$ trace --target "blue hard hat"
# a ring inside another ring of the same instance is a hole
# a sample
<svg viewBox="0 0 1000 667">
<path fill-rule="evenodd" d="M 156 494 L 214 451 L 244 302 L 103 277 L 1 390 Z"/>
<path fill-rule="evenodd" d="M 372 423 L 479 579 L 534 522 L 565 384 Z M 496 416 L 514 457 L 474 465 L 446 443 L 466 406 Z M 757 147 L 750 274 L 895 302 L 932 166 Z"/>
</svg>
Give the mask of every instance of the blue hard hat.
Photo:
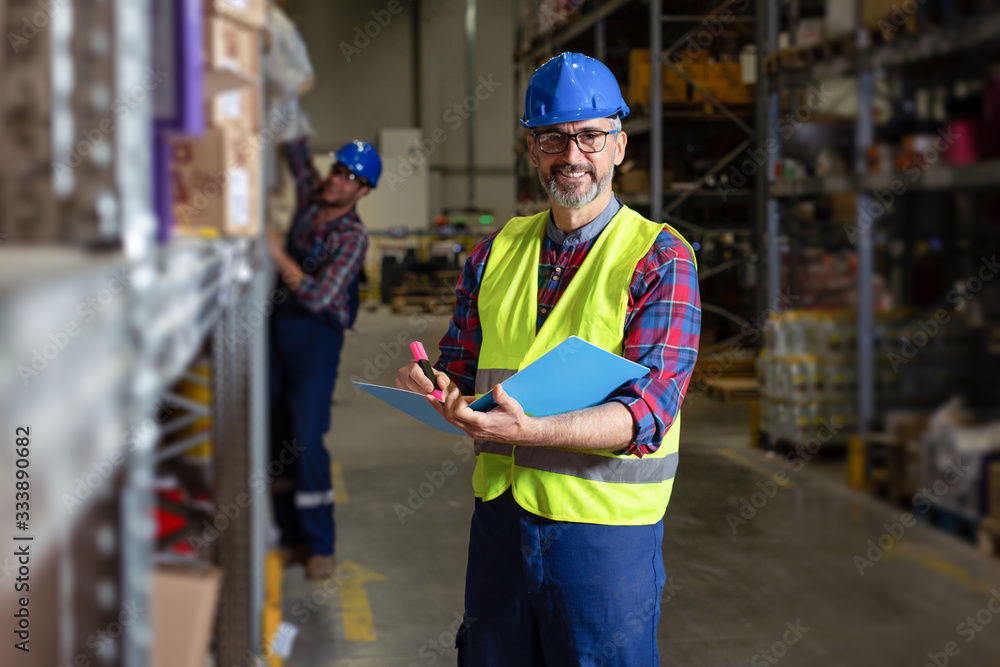
<svg viewBox="0 0 1000 667">
<path fill-rule="evenodd" d="M 350 171 L 366 180 L 372 188 L 376 187 L 382 168 L 382 163 L 378 152 L 374 146 L 366 142 L 355 140 L 343 146 L 334 153 L 334 158 L 340 163 L 345 165 Z"/>
<path fill-rule="evenodd" d="M 534 72 L 528 84 L 525 102 L 525 112 L 520 124 L 525 127 L 537 127 L 565 122 L 599 118 L 617 115 L 622 118 L 628 115 L 629 109 L 622 96 L 619 84 L 610 70 L 598 60 L 578 53 L 565 52 L 550 59 Z"/>
</svg>

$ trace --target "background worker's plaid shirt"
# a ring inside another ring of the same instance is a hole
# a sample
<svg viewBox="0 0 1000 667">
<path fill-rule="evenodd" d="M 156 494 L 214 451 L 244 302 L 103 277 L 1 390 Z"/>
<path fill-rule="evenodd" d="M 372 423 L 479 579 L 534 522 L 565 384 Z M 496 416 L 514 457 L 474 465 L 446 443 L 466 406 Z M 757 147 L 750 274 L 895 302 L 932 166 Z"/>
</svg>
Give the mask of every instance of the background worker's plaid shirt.
<svg viewBox="0 0 1000 667">
<path fill-rule="evenodd" d="M 631 412 L 636 428 L 634 440 L 624 452 L 641 456 L 656 451 L 677 415 L 692 374 L 697 355 L 701 318 L 701 307 L 695 262 L 687 246 L 672 232 L 664 230 L 658 236 L 649 252 L 637 265 L 630 285 L 626 319 L 623 357 L 651 368 L 651 373 L 620 388 L 611 398 L 624 404 Z M 476 302 L 484 271 L 496 232 L 478 245 L 470 255 L 456 290 L 457 298 L 456 312 L 440 344 L 441 354 L 435 368 L 447 373 L 466 395 L 474 395 L 474 383 L 482 337 Z M 547 235 L 543 243 L 539 261 L 537 330 L 542 326 L 599 236 L 573 244 L 569 238 L 561 246 Z"/>
<path fill-rule="evenodd" d="M 296 184 L 296 213 L 286 242 L 290 249 L 294 247 L 300 256 L 308 256 L 319 242 L 323 244 L 323 252 L 318 255 L 316 269 L 309 272 L 309 266 L 302 267 L 307 273 L 294 294 L 299 303 L 314 313 L 331 313 L 344 329 L 348 328 L 350 321 L 348 301 L 348 288 L 355 277 L 361 272 L 368 245 L 368 236 L 355 209 L 340 218 L 317 224 L 316 219 L 322 208 L 313 202 L 314 195 L 322 180 L 315 168 L 307 140 L 301 139 L 287 143 L 285 150 L 288 163 Z"/>
</svg>

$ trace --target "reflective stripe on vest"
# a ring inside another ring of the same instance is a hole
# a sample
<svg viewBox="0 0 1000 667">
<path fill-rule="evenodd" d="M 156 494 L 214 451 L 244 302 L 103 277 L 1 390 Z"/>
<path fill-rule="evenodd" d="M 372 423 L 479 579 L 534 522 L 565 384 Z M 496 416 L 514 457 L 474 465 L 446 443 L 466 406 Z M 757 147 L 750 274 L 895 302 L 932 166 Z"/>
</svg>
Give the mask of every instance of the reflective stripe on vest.
<svg viewBox="0 0 1000 667">
<path fill-rule="evenodd" d="M 659 232 L 670 227 L 652 223 L 624 206 L 599 236 L 543 326 L 536 334 L 538 265 L 548 212 L 525 218 L 513 218 L 494 239 L 477 302 L 483 336 L 475 389 L 480 396 L 573 334 L 616 354 L 622 353 L 629 290 L 636 265 L 648 253 Z M 477 465 L 472 478 L 477 497 L 490 501 L 511 487 L 515 500 L 527 510 L 551 519 L 612 525 L 643 525 L 658 522 L 667 506 L 677 466 L 680 419 L 679 413 L 658 450 L 642 458 L 601 452 L 515 446 L 476 440 Z"/>
</svg>

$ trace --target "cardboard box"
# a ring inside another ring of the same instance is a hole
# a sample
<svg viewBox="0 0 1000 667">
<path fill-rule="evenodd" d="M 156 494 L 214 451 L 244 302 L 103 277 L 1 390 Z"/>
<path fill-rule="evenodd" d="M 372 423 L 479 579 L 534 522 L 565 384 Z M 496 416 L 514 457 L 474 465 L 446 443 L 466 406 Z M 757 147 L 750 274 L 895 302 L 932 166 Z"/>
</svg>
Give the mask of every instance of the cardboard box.
<svg viewBox="0 0 1000 667">
<path fill-rule="evenodd" d="M 153 574 L 152 600 L 153 636 L 152 667 L 200 667 L 205 664 L 217 609 L 222 573 L 218 568 L 190 566 L 159 565 Z"/>
<path fill-rule="evenodd" d="M 857 218 L 857 193 L 849 192 L 838 193 L 832 194 L 830 198 L 831 204 L 831 221 L 837 223 L 854 223 Z"/>
<path fill-rule="evenodd" d="M 754 101 L 753 86 L 742 83 L 742 70 L 739 63 L 694 63 L 685 66 L 685 70 L 693 80 L 710 94 L 722 103 L 750 103 Z M 692 101 L 707 101 L 704 95 L 694 87 L 692 93 Z"/>
<path fill-rule="evenodd" d="M 176 234 L 213 238 L 221 236 L 236 237 L 256 236 L 260 228 L 259 198 L 260 178 L 260 157 L 259 146 L 254 135 L 235 129 L 212 129 L 200 137 L 174 137 L 170 145 L 172 197 Z"/>
<path fill-rule="evenodd" d="M 638 107 L 648 107 L 651 99 L 651 62 L 649 49 L 633 49 L 629 56 L 629 83 L 627 91 L 628 103 Z M 661 66 L 662 98 L 664 102 L 682 102 L 688 100 L 688 83 L 666 63 Z M 685 63 L 679 66 L 683 70 L 690 66 L 699 64 Z"/>
<path fill-rule="evenodd" d="M 260 130 L 259 116 L 260 108 L 260 89 L 256 86 L 247 86 L 240 88 L 223 91 L 214 95 L 208 100 L 206 114 L 211 128 L 228 128 L 239 129 L 253 134 Z"/>
<path fill-rule="evenodd" d="M 662 74 L 662 97 L 665 102 L 681 102 L 688 101 L 689 96 L 688 92 L 689 86 L 688 82 L 681 77 L 674 69 L 664 64 Z M 683 72 L 688 64 L 682 64 L 678 66 Z"/>
<path fill-rule="evenodd" d="M 250 27 L 261 28 L 267 24 L 267 0 L 208 0 L 205 4 L 207 14 L 219 16 L 242 23 Z"/>
<path fill-rule="evenodd" d="M 650 49 L 632 49 L 629 55 L 629 72 L 628 103 L 633 106 L 647 106 L 650 100 L 651 70 Z"/>
<path fill-rule="evenodd" d="M 258 84 L 260 79 L 260 57 L 259 36 L 257 30 L 219 16 L 206 17 L 205 26 L 205 96 L 213 95 L 221 91 Z"/>
</svg>

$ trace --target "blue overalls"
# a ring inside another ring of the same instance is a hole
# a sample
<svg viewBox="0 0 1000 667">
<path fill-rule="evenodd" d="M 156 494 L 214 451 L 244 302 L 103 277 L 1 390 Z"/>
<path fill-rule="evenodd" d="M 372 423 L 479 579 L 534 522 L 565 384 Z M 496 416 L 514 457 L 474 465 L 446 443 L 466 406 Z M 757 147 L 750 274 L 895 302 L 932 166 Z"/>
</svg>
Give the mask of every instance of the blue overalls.
<svg viewBox="0 0 1000 667">
<path fill-rule="evenodd" d="M 275 519 L 281 531 L 281 545 L 287 547 L 307 545 L 312 555 L 334 555 L 335 525 L 333 516 L 334 492 L 332 487 L 330 455 L 322 441 L 330 425 L 331 404 L 345 331 L 332 312 L 313 313 L 300 304 L 293 293 L 276 307 L 271 319 L 270 336 L 271 459 L 268 473 L 272 478 Z M 358 311 L 360 274 L 351 280 L 349 288 L 349 327 L 353 325 Z M 323 248 L 322 241 L 317 240 L 308 256 L 298 252 L 291 242 L 285 244 L 287 252 L 301 267 L 307 257 L 316 257 Z"/>
</svg>

